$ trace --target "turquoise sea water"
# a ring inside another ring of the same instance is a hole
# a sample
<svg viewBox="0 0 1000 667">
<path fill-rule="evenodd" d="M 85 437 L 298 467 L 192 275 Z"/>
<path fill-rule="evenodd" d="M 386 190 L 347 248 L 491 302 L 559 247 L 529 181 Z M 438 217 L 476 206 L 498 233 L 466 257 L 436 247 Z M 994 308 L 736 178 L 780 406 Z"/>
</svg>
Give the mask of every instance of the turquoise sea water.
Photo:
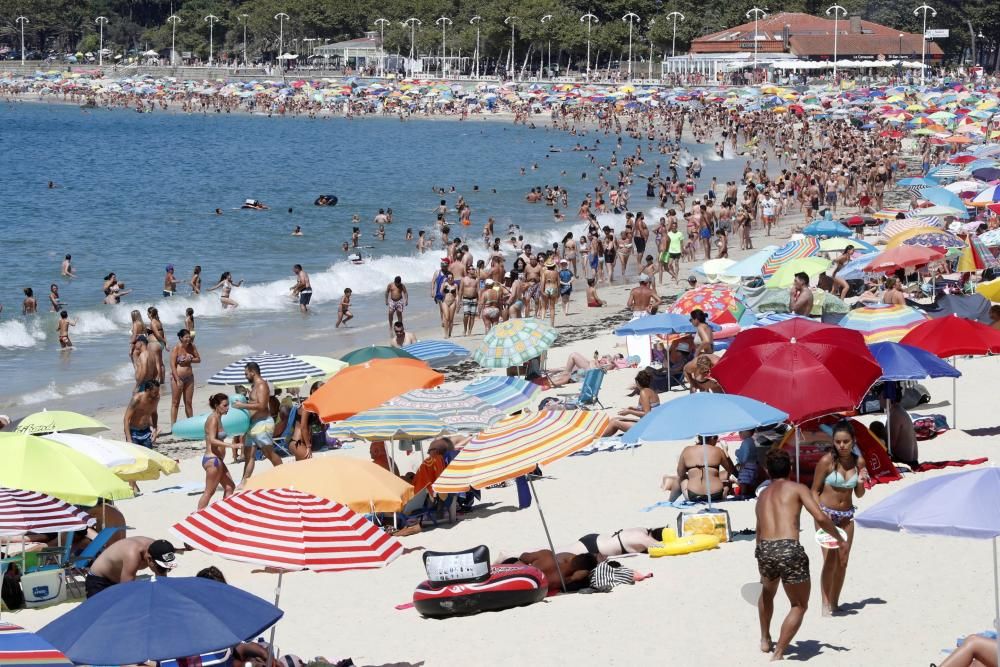
<svg viewBox="0 0 1000 667">
<path fill-rule="evenodd" d="M 19 413 L 89 396 L 120 404 L 132 372 L 127 356 L 129 311 L 157 305 L 171 345 L 188 306 L 195 309 L 202 364 L 195 374 L 202 380 L 226 363 L 252 351 L 332 354 L 388 338 L 381 293 L 397 274 L 411 287 L 410 323 L 429 327 L 438 320 L 426 286 L 442 253 L 438 249 L 418 257 L 413 242 L 403 240 L 406 228 L 436 236 L 433 210 L 441 198 L 431 187 L 456 188 L 445 197 L 452 208 L 459 193 L 471 203 L 473 227 L 452 226 L 452 235 L 468 236 L 473 250 L 482 256 L 482 224 L 493 215 L 499 235 L 517 223 L 528 242 L 550 245 L 581 225 L 574 215 L 585 193 L 595 187 L 597 170 L 585 153 L 568 150 L 579 141 L 592 144 L 594 139 L 494 122 L 305 119 L 228 115 L 139 114 L 128 111 L 81 110 L 73 105 L 0 104 L 0 304 L 0 408 Z M 232 293 L 240 308 L 224 313 L 215 293 L 194 297 L 186 283 L 195 264 L 202 265 L 204 287 L 212 286 L 226 269 L 248 283 Z M 62 299 L 78 323 L 72 333 L 76 350 L 60 353 L 47 297 L 51 282 L 59 285 Z M 530 187 L 559 184 L 570 190 L 565 223 L 553 223 L 551 207 L 523 202 Z M 295 262 L 309 270 L 314 287 L 313 316 L 303 317 L 288 296 Z M 340 246 L 350 238 L 351 215 L 361 215 L 365 263 L 350 264 Z M 333 331 L 336 306 L 345 287 L 353 288 L 356 318 L 349 331 Z M 133 291 L 118 306 L 103 306 L 102 278 L 112 271 Z M 379 207 L 395 211 L 384 241 L 375 240 L 372 220 Z M 169 300 L 160 294 L 166 264 L 173 264 L 182 287 Z M 20 317 L 21 289 L 31 285 L 39 302 L 39 315 Z M 256 198 L 272 206 L 267 212 L 237 210 L 245 198 Z M 313 200 L 323 192 L 340 197 L 336 208 L 313 207 Z M 77 279 L 60 278 L 60 263 L 71 252 Z M 706 170 L 703 179 L 732 170 L 738 166 L 726 161 Z M 603 138 L 598 156 L 607 161 L 615 138 Z M 647 206 L 641 182 L 633 192 L 634 208 Z M 304 237 L 290 237 L 294 225 L 302 226 Z M 551 144 L 564 152 L 548 153 Z"/>
</svg>

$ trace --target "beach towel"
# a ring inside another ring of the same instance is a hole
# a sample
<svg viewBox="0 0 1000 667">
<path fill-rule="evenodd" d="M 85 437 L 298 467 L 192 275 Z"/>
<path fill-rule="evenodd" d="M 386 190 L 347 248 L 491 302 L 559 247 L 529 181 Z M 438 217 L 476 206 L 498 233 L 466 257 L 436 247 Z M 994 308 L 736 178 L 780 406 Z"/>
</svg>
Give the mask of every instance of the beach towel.
<svg viewBox="0 0 1000 667">
<path fill-rule="evenodd" d="M 589 445 L 570 455 L 573 456 L 586 456 L 600 452 L 616 452 L 639 447 L 641 443 L 624 443 L 620 437 L 607 437 L 598 439 Z"/>
<path fill-rule="evenodd" d="M 942 469 L 949 467 L 962 467 L 972 465 L 979 465 L 988 461 L 988 457 L 981 457 L 983 458 L 970 459 L 952 460 L 931 462 L 931 461 L 920 463 L 912 469 L 915 472 L 923 472 Z"/>
</svg>

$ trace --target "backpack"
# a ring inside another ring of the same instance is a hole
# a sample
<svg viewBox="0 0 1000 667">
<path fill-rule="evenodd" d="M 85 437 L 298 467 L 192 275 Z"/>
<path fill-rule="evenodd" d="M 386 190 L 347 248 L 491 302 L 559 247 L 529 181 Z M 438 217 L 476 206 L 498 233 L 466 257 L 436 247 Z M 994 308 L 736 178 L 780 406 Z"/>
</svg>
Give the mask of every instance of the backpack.
<svg viewBox="0 0 1000 667">
<path fill-rule="evenodd" d="M 22 588 L 20 582 L 21 578 L 20 571 L 16 564 L 12 563 L 4 574 L 0 594 L 4 605 L 10 610 L 18 610 L 25 607 L 25 600 Z"/>
</svg>

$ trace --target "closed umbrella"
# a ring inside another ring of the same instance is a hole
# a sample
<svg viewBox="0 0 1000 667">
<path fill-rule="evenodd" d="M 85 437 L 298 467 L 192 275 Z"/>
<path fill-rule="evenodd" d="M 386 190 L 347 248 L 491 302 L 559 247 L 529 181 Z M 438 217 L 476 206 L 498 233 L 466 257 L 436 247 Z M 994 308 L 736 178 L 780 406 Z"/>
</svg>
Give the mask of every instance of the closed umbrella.
<svg viewBox="0 0 1000 667">
<path fill-rule="evenodd" d="M 88 416 L 73 412 L 58 410 L 44 410 L 29 415 L 18 422 L 17 426 L 13 428 L 13 432 L 31 435 L 58 432 L 93 433 L 110 429 L 101 422 Z"/>
<path fill-rule="evenodd" d="M 872 305 L 852 310 L 839 322 L 840 326 L 861 332 L 867 344 L 882 342 L 898 342 L 911 330 L 929 318 L 926 314 L 915 308 L 903 305 Z"/>
<path fill-rule="evenodd" d="M 353 366 L 370 361 L 374 359 L 392 359 L 397 358 L 416 359 L 416 357 L 403 349 L 389 346 L 370 345 L 355 350 L 341 357 L 341 361 Z"/>
<path fill-rule="evenodd" d="M 778 248 L 766 260 L 761 268 L 761 275 L 766 277 L 775 274 L 781 266 L 793 260 L 818 255 L 820 251 L 818 238 L 807 237 L 802 239 L 791 241 Z"/>
<path fill-rule="evenodd" d="M 72 667 L 73 662 L 43 638 L 19 626 L 4 622 L 0 622 L 0 665 L 15 667 Z"/>
<path fill-rule="evenodd" d="M 126 665 L 194 656 L 234 646 L 272 626 L 284 615 L 280 609 L 264 600 L 233 586 L 201 577 L 153 577 L 147 580 L 137 580 L 112 586 L 65 613 L 41 629 L 38 634 L 68 656 L 76 664 L 99 665 Z"/>
<path fill-rule="evenodd" d="M 389 405 L 385 405 L 361 412 L 345 420 L 333 424 L 326 430 L 329 435 L 339 438 L 353 437 L 371 441 L 383 440 L 410 439 L 416 440 L 435 437 L 446 431 L 446 425 L 438 416 L 426 411 Z"/>
<path fill-rule="evenodd" d="M 469 358 L 470 352 L 463 347 L 449 341 L 435 340 L 424 340 L 403 347 L 405 351 L 414 357 L 426 363 L 432 368 L 443 368 L 461 363 Z"/>
<path fill-rule="evenodd" d="M 304 402 L 304 408 L 317 415 L 325 422 L 342 420 L 361 412 L 381 405 L 391 398 L 411 390 L 438 386 L 444 382 L 444 376 L 432 370 L 422 361 L 411 359 L 377 359 L 342 370 L 334 376 Z"/>
<path fill-rule="evenodd" d="M 478 432 L 484 430 L 506 415 L 501 410 L 466 392 L 436 388 L 432 389 L 411 391 L 390 400 L 387 405 L 403 409 L 418 410 L 431 414 L 443 422 L 449 431 Z"/>
<path fill-rule="evenodd" d="M 495 376 L 489 376 L 469 383 L 464 387 L 463 391 L 482 400 L 488 404 L 498 409 L 506 415 L 512 414 L 535 405 L 541 389 L 539 385 L 517 377 Z"/>
<path fill-rule="evenodd" d="M 230 364 L 216 373 L 208 380 L 208 384 L 219 385 L 236 385 L 246 383 L 245 368 L 248 363 L 257 363 L 260 368 L 261 377 L 270 382 L 299 382 L 309 378 L 318 378 L 327 374 L 321 368 L 293 356 L 284 354 L 265 353 L 248 356 Z"/>
<path fill-rule="evenodd" d="M 1000 573 L 997 566 L 997 538 L 1000 533 L 1000 468 L 990 467 L 926 479 L 904 488 L 854 517 L 860 527 L 918 534 L 993 540 L 994 604 L 996 617 L 1000 619 Z M 1000 658 L 1000 639 L 998 639 L 998 658 Z"/>
<path fill-rule="evenodd" d="M 473 354 L 473 360 L 486 368 L 506 368 L 519 365 L 538 357 L 552 345 L 557 336 L 556 330 L 548 324 L 533 318 L 521 318 L 499 323 L 491 328 Z"/>
<path fill-rule="evenodd" d="M 133 493 L 129 486 L 106 468 L 92 459 L 56 442 L 35 436 L 0 432 L 0 460 L 4 461 L 0 469 L 0 486 L 42 492 L 74 504 L 94 505 L 101 499 L 117 500 L 132 497 Z"/>
</svg>

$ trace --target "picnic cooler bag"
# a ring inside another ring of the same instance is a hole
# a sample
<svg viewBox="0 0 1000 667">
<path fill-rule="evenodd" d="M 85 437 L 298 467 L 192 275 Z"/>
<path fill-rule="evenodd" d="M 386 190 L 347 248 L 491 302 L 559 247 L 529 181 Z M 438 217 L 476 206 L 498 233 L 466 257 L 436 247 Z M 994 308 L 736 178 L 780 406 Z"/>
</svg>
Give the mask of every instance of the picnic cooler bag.
<svg viewBox="0 0 1000 667">
<path fill-rule="evenodd" d="M 731 541 L 732 537 L 731 522 L 728 511 L 724 509 L 713 508 L 690 512 L 682 512 L 678 514 L 676 522 L 676 532 L 679 537 L 685 537 L 698 534 L 713 535 L 719 538 L 720 543 Z"/>
<path fill-rule="evenodd" d="M 66 600 L 67 595 L 64 570 L 60 568 L 51 568 L 25 574 L 21 577 L 21 585 L 25 600 L 25 607 L 34 608 L 60 603 Z"/>
</svg>

